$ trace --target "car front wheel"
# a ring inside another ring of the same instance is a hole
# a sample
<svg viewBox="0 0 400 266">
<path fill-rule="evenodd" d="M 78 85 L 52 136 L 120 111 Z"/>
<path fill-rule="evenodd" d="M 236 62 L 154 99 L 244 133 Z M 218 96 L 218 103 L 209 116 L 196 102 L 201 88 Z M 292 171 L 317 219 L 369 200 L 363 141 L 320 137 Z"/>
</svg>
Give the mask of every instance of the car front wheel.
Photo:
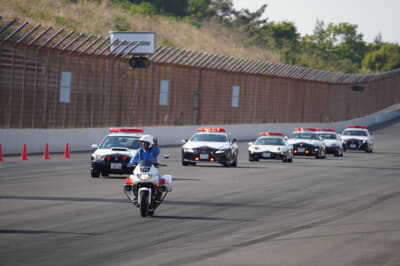
<svg viewBox="0 0 400 266">
<path fill-rule="evenodd" d="M 100 171 L 97 169 L 93 168 L 92 170 L 91 168 L 91 177 L 96 178 L 98 178 L 100 175 Z"/>
</svg>

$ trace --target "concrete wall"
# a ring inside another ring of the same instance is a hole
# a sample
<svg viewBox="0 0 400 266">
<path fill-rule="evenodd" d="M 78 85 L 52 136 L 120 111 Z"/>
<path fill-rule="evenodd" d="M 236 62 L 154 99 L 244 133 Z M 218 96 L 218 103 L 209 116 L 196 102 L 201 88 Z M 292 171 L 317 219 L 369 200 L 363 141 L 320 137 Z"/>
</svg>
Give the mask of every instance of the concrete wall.
<svg viewBox="0 0 400 266">
<path fill-rule="evenodd" d="M 108 133 L 108 128 L 87 128 L 85 129 L 0 129 L 0 144 L 2 144 L 2 149 L 3 155 L 17 155 L 21 153 L 23 144 L 27 144 L 28 154 L 43 153 L 45 143 L 49 144 L 50 153 L 55 152 L 63 152 L 66 144 L 68 141 L 71 152 L 78 151 L 89 151 L 91 144 L 99 143 L 104 136 Z M 272 124 L 253 124 L 231 125 L 203 125 L 203 127 L 220 127 L 225 128 L 230 135 L 240 141 L 253 140 L 257 137 L 259 132 L 263 131 L 282 132 L 286 134 L 290 133 L 295 127 L 325 127 L 334 128 L 340 131 L 350 124 L 356 124 L 370 126 L 400 117 L 400 104 L 396 104 L 371 115 L 351 120 L 332 123 L 322 123 Z M 181 145 L 181 140 L 189 137 L 201 126 L 165 126 L 161 127 L 143 127 L 145 133 L 153 135 L 158 137 L 160 145 Z"/>
</svg>

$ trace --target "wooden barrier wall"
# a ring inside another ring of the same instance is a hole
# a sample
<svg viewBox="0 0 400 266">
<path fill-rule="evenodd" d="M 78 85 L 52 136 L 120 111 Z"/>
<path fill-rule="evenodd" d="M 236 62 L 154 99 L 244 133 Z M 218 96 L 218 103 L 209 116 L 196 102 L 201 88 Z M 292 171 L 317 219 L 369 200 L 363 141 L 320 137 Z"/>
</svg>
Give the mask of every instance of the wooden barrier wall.
<svg viewBox="0 0 400 266">
<path fill-rule="evenodd" d="M 0 128 L 91 128 L 121 126 L 151 126 L 213 124 L 233 124 L 323 122 L 341 121 L 364 116 L 400 102 L 400 72 L 396 71 L 381 75 L 375 79 L 361 83 L 325 82 L 302 79 L 292 79 L 271 75 L 246 73 L 155 62 L 147 69 L 133 69 L 128 64 L 127 59 L 119 57 L 87 54 L 44 47 L 32 46 L 6 41 L 0 41 Z M 66 103 L 59 102 L 61 71 L 72 72 L 72 88 L 71 101 Z M 169 80 L 169 90 L 168 105 L 159 105 L 161 80 Z M 232 86 L 240 86 L 239 107 L 232 107 Z M 362 91 L 352 91 L 352 85 L 361 85 L 366 88 Z"/>
</svg>

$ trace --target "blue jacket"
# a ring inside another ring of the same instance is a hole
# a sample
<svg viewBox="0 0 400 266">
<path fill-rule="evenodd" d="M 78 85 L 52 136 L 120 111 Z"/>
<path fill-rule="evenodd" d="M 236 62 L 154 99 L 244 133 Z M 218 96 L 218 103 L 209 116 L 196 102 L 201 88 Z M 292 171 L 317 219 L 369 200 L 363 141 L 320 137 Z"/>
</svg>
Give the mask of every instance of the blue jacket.
<svg viewBox="0 0 400 266">
<path fill-rule="evenodd" d="M 160 152 L 160 148 L 157 146 L 153 146 L 152 148 L 148 149 L 139 148 L 135 154 L 131 159 L 129 163 L 130 165 L 135 164 L 139 161 L 144 160 L 149 160 L 153 162 L 153 163 L 157 162 L 157 156 L 158 156 Z"/>
</svg>

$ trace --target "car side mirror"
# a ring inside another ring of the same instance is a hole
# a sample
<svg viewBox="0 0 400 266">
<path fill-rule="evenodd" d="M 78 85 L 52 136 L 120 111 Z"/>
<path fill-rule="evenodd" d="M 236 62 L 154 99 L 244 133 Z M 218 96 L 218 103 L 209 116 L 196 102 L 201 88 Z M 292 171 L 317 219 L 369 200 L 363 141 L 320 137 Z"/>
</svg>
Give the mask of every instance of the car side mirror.
<svg viewBox="0 0 400 266">
<path fill-rule="evenodd" d="M 92 150 L 96 150 L 98 147 L 98 145 L 96 144 L 92 144 L 91 147 Z"/>
</svg>

